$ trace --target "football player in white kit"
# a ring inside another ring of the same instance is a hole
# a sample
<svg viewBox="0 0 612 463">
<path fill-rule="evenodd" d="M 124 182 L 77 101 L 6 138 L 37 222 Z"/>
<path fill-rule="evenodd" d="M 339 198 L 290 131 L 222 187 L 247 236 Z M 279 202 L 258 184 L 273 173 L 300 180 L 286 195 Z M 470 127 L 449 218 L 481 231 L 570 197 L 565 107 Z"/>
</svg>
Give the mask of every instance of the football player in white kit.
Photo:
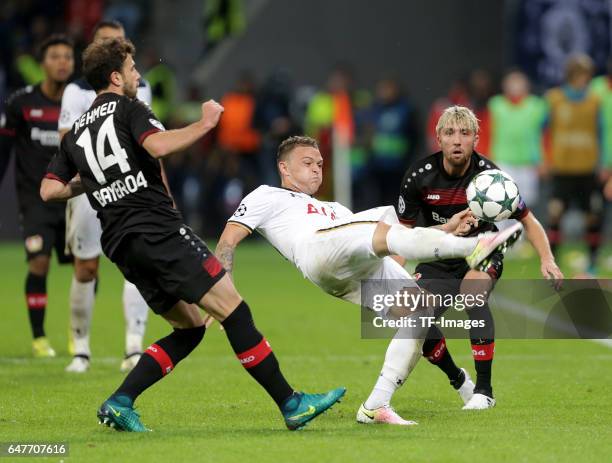
<svg viewBox="0 0 612 463">
<path fill-rule="evenodd" d="M 402 280 L 402 287 L 417 287 L 416 283 L 405 269 L 390 256 L 398 256 L 410 260 L 424 261 L 463 257 L 473 269 L 495 251 L 514 243 L 523 229 L 520 224 L 498 233 L 491 233 L 472 238 L 461 238 L 451 233 L 463 234 L 470 226 L 473 218 L 465 211 L 455 215 L 442 229 L 428 228 L 407 228 L 400 224 L 393 206 L 378 207 L 355 214 L 339 203 L 319 201 L 313 197 L 322 183 L 322 158 L 315 140 L 308 137 L 291 137 L 280 144 L 277 159 L 282 188 L 261 186 L 246 196 L 225 227 L 216 249 L 216 256 L 231 273 L 235 248 L 245 238 L 255 230 L 265 237 L 285 258 L 294 263 L 304 276 L 329 294 L 356 304 L 361 304 L 361 280 Z M 416 424 L 400 417 L 390 405 L 392 395 L 405 380 L 421 356 L 425 329 L 400 328 L 389 345 L 381 373 L 371 394 L 358 411 L 356 420 L 362 423 Z M 464 403 L 473 389 L 473 384 L 468 376 L 459 391 Z"/>
<path fill-rule="evenodd" d="M 87 371 L 90 361 L 90 350 L 89 335 L 95 295 L 95 288 L 100 256 L 102 252 L 100 241 L 102 231 L 100 223 L 85 194 L 68 200 L 66 210 L 66 244 L 74 258 L 74 272 L 70 292 L 71 326 L 71 343 L 70 348 L 73 358 L 65 371 L 80 373 Z M 142 342 L 148 315 L 148 306 L 134 284 L 125 280 L 123 292 L 123 302 L 126 325 L 126 336 L 125 355 L 120 368 L 123 372 L 131 370 L 138 361 L 142 352 Z M 68 132 L 75 121 L 88 110 L 96 97 L 96 93 L 83 77 L 67 85 L 62 99 L 60 116 L 58 127 L 61 137 Z M 118 21 L 102 21 L 95 27 L 93 41 L 126 36 L 123 27 Z M 137 94 L 138 99 L 150 105 L 152 98 L 151 88 L 147 82 L 141 79 L 139 83 Z"/>
</svg>

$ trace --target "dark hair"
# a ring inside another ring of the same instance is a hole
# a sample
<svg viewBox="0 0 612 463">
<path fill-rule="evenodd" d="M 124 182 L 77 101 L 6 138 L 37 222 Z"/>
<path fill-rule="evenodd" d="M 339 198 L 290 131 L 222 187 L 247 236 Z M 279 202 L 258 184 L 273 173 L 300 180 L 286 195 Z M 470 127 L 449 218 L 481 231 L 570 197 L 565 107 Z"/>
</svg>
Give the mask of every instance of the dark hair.
<svg viewBox="0 0 612 463">
<path fill-rule="evenodd" d="M 124 62 L 128 55 L 134 56 L 135 52 L 135 47 L 129 40 L 122 38 L 115 38 L 91 43 L 83 53 L 83 75 L 96 92 L 106 88 L 110 83 L 110 76 L 112 72 L 121 72 Z"/>
<path fill-rule="evenodd" d="M 115 20 L 103 20 L 99 22 L 98 22 L 94 28 L 92 32 L 92 38 L 95 37 L 95 36 L 99 29 L 104 28 L 110 28 L 118 30 L 124 30 L 123 26 L 119 21 Z"/>
<path fill-rule="evenodd" d="M 57 45 L 61 44 L 67 46 L 72 49 L 74 49 L 74 45 L 72 40 L 68 36 L 64 34 L 53 34 L 46 38 L 39 47 L 39 51 L 38 55 L 41 62 L 44 61 L 47 50 L 51 47 Z"/>
<path fill-rule="evenodd" d="M 285 160 L 287 156 L 291 151 L 297 147 L 302 146 L 310 147 L 314 148 L 318 150 L 319 148 L 316 140 L 310 137 L 306 136 L 291 136 L 280 143 L 277 153 L 277 162 Z"/>
</svg>

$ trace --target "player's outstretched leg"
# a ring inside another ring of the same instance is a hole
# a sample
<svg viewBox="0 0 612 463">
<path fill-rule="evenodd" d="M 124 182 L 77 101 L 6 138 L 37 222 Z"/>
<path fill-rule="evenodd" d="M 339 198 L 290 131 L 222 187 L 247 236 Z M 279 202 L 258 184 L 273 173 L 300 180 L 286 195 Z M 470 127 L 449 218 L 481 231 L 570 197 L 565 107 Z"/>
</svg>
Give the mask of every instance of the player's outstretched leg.
<svg viewBox="0 0 612 463">
<path fill-rule="evenodd" d="M 121 364 L 120 369 L 123 373 L 129 371 L 137 364 L 139 359 L 142 354 L 142 347 L 148 314 L 148 305 L 134 284 L 125 279 L 123 293 L 123 302 L 126 332 L 125 357 Z"/>
<path fill-rule="evenodd" d="M 201 306 L 222 323 L 229 341 L 241 364 L 247 371 L 266 391 L 278 406 L 284 418 L 286 426 L 291 430 L 296 430 L 302 428 L 310 421 L 330 408 L 344 396 L 345 388 L 338 388 L 323 394 L 309 394 L 295 391 L 287 382 L 280 369 L 279 363 L 268 342 L 256 328 L 250 309 L 237 292 L 229 276 L 225 275 L 202 299 Z"/>
<path fill-rule="evenodd" d="M 147 348 L 136 365 L 129 373 L 120 386 L 101 406 L 97 413 L 98 418 L 101 423 L 119 430 L 138 432 L 148 431 L 140 420 L 139 414 L 134 410 L 134 401 L 142 392 L 171 372 L 179 362 L 187 356 L 201 341 L 205 333 L 204 322 L 197 307 L 181 301 L 169 311 L 161 315 L 173 325 L 174 331 L 169 335 L 157 341 Z"/>
<path fill-rule="evenodd" d="M 369 397 L 360 407 L 357 413 L 357 422 L 364 424 L 417 425 L 415 421 L 405 420 L 394 411 L 390 404 L 391 399 L 396 390 L 402 385 L 420 358 L 423 341 L 422 339 L 415 339 L 415 330 L 399 328 L 387 349 L 383 366 L 379 377 Z"/>
<path fill-rule="evenodd" d="M 455 258 L 465 258 L 471 268 L 475 268 L 494 252 L 503 251 L 520 237 L 522 225 L 518 223 L 502 231 L 494 233 L 485 233 L 477 237 L 465 238 L 458 237 L 433 228 L 408 228 L 399 224 L 390 225 L 380 222 L 377 227 L 373 239 L 373 247 L 378 256 L 393 255 L 398 255 L 408 260 L 413 260 L 422 262 Z"/>
</svg>

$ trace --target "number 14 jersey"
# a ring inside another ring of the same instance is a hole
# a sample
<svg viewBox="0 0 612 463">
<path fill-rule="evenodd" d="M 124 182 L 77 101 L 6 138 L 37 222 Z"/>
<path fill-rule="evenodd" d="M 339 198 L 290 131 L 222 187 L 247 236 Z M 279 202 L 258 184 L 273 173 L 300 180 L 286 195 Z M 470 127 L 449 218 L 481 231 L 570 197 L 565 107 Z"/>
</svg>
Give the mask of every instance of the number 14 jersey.
<svg viewBox="0 0 612 463">
<path fill-rule="evenodd" d="M 112 258 L 112 253 L 126 236 L 133 233 L 145 233 L 162 237 L 177 230 L 182 225 L 182 216 L 175 209 L 162 181 L 160 162 L 149 155 L 142 145 L 147 136 L 165 129 L 147 106 L 140 101 L 113 93 L 101 93 L 94 101 L 92 105 L 73 125 L 63 138 L 59 151 L 49 164 L 47 177 L 66 183 L 79 173 L 89 201 L 102 224 L 102 247 L 106 255 Z"/>
</svg>

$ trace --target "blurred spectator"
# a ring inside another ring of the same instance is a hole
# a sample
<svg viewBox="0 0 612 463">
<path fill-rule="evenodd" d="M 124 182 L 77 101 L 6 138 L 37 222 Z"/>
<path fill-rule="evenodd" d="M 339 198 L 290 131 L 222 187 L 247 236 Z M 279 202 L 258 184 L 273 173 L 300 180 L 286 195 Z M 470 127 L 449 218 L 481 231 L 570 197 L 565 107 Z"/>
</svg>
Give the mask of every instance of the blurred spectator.
<svg viewBox="0 0 612 463">
<path fill-rule="evenodd" d="M 591 81 L 590 91 L 599 97 L 601 104 L 601 143 L 602 155 L 601 164 L 603 168 L 602 173 L 602 180 L 607 181 L 612 175 L 612 58 L 610 58 L 607 65 L 607 75 L 603 75 L 595 78 Z"/>
<path fill-rule="evenodd" d="M 542 143 L 542 128 L 546 119 L 547 108 L 544 99 L 530 94 L 530 84 L 526 75 L 517 69 L 507 73 L 502 82 L 502 94 L 492 97 L 489 102 L 489 108 L 491 123 L 491 144 L 490 153 L 492 158 L 499 167 L 511 175 L 517 183 L 522 198 L 528 205 L 533 207 L 537 202 L 539 189 L 538 174 L 538 168 L 542 161 L 541 147 Z"/>
<path fill-rule="evenodd" d="M 240 76 L 235 89 L 222 97 L 221 103 L 225 109 L 223 116 L 218 124 L 217 139 L 219 148 L 225 152 L 229 158 L 233 157 L 238 164 L 238 175 L 242 181 L 243 193 L 246 194 L 259 185 L 260 179 L 259 162 L 257 157 L 261 143 L 261 134 L 254 128 L 254 119 L 256 102 L 255 91 L 255 84 L 252 73 L 248 71 L 243 71 Z"/>
<path fill-rule="evenodd" d="M 283 69 L 276 69 L 266 80 L 257 97 L 254 119 L 254 127 L 262 134 L 261 147 L 258 159 L 260 163 L 261 183 L 275 186 L 279 184 L 276 162 L 276 152 L 281 141 L 290 136 L 299 134 L 299 129 L 294 122 L 290 112 L 292 89 L 290 77 L 287 71 Z"/>
<path fill-rule="evenodd" d="M 209 52 L 213 49 L 225 38 L 239 34 L 244 30 L 246 21 L 244 13 L 243 0 L 204 0 L 203 18 L 204 28 L 204 33 L 206 40 L 205 47 L 205 51 Z"/>
<path fill-rule="evenodd" d="M 166 62 L 161 60 L 154 48 L 148 48 L 143 55 L 143 67 L 148 70 L 144 74 L 144 78 L 148 81 L 152 92 L 152 110 L 158 118 L 163 124 L 167 123 L 174 108 L 176 89 L 176 80 L 174 71 Z"/>
<path fill-rule="evenodd" d="M 599 134 L 600 102 L 596 95 L 587 91 L 592 77 L 594 68 L 591 58 L 581 53 L 570 57 L 566 64 L 564 85 L 549 90 L 546 95 L 549 106 L 549 126 L 551 146 L 551 157 L 548 163 L 552 176 L 552 195 L 548 205 L 549 237 L 554 252 L 561 239 L 560 228 L 561 220 L 568 206 L 575 201 L 580 209 L 586 213 L 586 240 L 590 249 L 590 257 L 588 273 L 594 274 L 598 249 L 601 243 L 602 214 L 603 202 L 601 185 L 596 174 L 600 149 Z"/>
<path fill-rule="evenodd" d="M 486 70 L 482 69 L 476 69 L 470 73 L 468 85 L 469 97 L 469 106 L 473 111 L 479 121 L 479 134 L 478 151 L 488 156 L 490 149 L 490 119 L 488 107 L 488 101 L 494 95 L 493 80 L 490 73 Z"/>
<path fill-rule="evenodd" d="M 428 153 L 433 153 L 439 151 L 439 146 L 435 128 L 440 117 L 446 108 L 454 105 L 463 106 L 469 106 L 469 100 L 467 88 L 464 81 L 460 80 L 456 80 L 451 83 L 447 96 L 436 99 L 430 108 L 427 120 L 426 131 L 427 147 Z"/>
<path fill-rule="evenodd" d="M 367 165 L 367 170 L 375 188 L 369 199 L 371 207 L 378 205 L 395 204 L 403 174 L 413 157 L 417 136 L 414 109 L 402 94 L 399 83 L 396 78 L 387 77 L 380 80 L 376 86 L 376 99 L 371 109 L 367 131 L 369 136 L 370 154 Z"/>
<path fill-rule="evenodd" d="M 318 140 L 319 148 L 324 160 L 326 174 L 319 192 L 319 197 L 331 199 L 333 195 L 333 148 L 349 150 L 352 145 L 355 131 L 353 106 L 351 89 L 352 83 L 352 75 L 346 67 L 338 67 L 332 71 L 327 80 L 326 89 L 318 92 L 311 99 L 307 107 L 304 122 L 305 133 Z"/>
</svg>

